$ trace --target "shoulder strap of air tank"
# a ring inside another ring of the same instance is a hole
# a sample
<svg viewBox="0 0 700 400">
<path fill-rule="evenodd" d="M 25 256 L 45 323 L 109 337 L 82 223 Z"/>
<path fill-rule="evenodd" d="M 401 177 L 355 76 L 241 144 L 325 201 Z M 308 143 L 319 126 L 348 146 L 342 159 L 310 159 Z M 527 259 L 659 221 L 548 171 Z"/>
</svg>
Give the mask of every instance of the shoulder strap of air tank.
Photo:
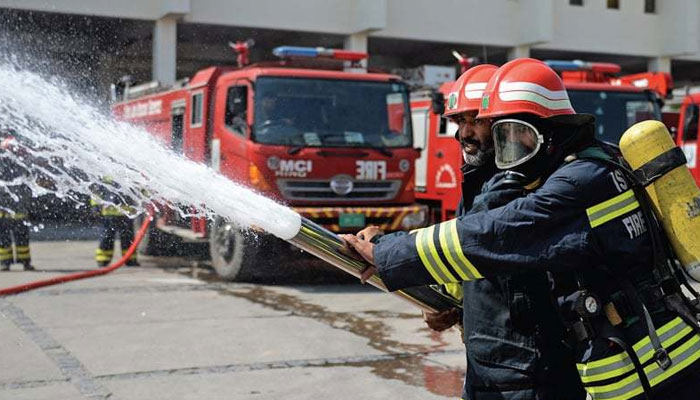
<svg viewBox="0 0 700 400">
<path fill-rule="evenodd" d="M 631 183 L 635 196 L 640 204 L 640 208 L 649 227 L 652 242 L 654 262 L 654 277 L 664 294 L 664 298 L 669 308 L 678 314 L 698 332 L 697 318 L 691 324 L 689 308 L 693 310 L 693 304 L 684 295 L 677 296 L 682 292 L 678 268 L 674 265 L 674 254 L 664 235 L 659 222 L 652 211 L 649 198 L 641 180 L 631 169 L 615 147 L 606 143 L 596 143 L 596 145 L 584 149 L 576 154 L 576 159 L 586 159 L 600 161 L 622 172 Z M 667 352 L 662 346 L 648 312 L 639 295 L 631 284 L 626 278 L 622 277 L 623 290 L 641 320 L 645 324 L 655 352 L 655 360 L 662 369 L 668 368 L 670 363 Z M 693 295 L 698 298 L 697 294 L 690 288 Z M 685 286 L 690 287 L 686 281 Z"/>
<path fill-rule="evenodd" d="M 678 167 L 679 157 L 672 157 L 661 167 L 641 173 L 632 170 L 622 156 L 618 147 L 609 143 L 602 143 L 601 148 L 610 153 L 610 157 L 615 160 L 607 162 L 621 171 L 632 183 L 634 192 L 644 216 L 649 225 L 654 250 L 655 270 L 657 280 L 665 293 L 675 293 L 681 297 L 688 308 L 700 314 L 700 295 L 690 284 L 687 279 L 685 270 L 678 266 L 674 250 L 665 234 L 660 222 L 652 210 L 651 202 L 645 187 L 659 177 L 659 173 L 663 174 L 669 168 Z M 685 287 L 695 300 L 691 301 L 683 292 L 682 287 Z M 671 298 L 667 296 L 667 301 Z"/>
<path fill-rule="evenodd" d="M 596 145 L 587 147 L 580 151 L 575 154 L 575 159 L 588 159 L 608 161 L 615 161 L 615 157 L 607 152 L 601 147 Z"/>
<path fill-rule="evenodd" d="M 656 277 L 661 283 L 670 279 L 674 280 L 675 272 L 669 264 L 669 260 L 673 259 L 673 253 L 669 251 L 671 247 L 663 245 L 666 243 L 663 239 L 663 231 L 658 220 L 652 210 L 648 196 L 642 181 L 637 177 L 622 156 L 617 147 L 611 144 L 597 141 L 594 145 L 582 150 L 576 154 L 576 159 L 585 159 L 599 161 L 623 173 L 627 179 L 631 184 L 635 197 L 640 204 L 640 208 L 649 227 L 653 250 L 654 264 L 657 276 Z"/>
</svg>

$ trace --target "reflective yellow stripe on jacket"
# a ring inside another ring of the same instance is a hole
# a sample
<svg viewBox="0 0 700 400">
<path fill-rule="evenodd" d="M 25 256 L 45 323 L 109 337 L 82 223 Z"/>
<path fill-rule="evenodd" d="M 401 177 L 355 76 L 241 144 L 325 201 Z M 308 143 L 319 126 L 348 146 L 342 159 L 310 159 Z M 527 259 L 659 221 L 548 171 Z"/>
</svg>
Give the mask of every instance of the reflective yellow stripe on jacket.
<svg viewBox="0 0 700 400">
<path fill-rule="evenodd" d="M 22 261 L 31 259 L 29 246 L 17 246 L 15 247 L 17 254 L 17 259 L 18 261 Z"/>
<path fill-rule="evenodd" d="M 131 213 L 135 213 L 135 209 L 133 207 L 122 205 L 124 206 L 115 206 L 111 205 L 102 207 L 101 212 L 101 216 L 126 216 Z"/>
<path fill-rule="evenodd" d="M 453 219 L 449 221 L 422 229 L 416 230 L 415 244 L 420 258 L 423 265 L 437 283 L 442 284 L 453 282 L 469 281 L 484 278 L 467 258 L 462 250 L 457 230 L 457 220 Z"/>
<path fill-rule="evenodd" d="M 460 301 L 463 300 L 464 296 L 463 288 L 461 284 L 462 283 L 448 283 L 444 285 L 445 291 L 452 297 Z"/>
<path fill-rule="evenodd" d="M 22 219 L 26 219 L 28 215 L 25 213 L 15 213 L 8 212 L 4 213 L 0 213 L 0 218 L 12 219 L 17 220 Z"/>
<path fill-rule="evenodd" d="M 0 247 L 0 261 L 5 261 L 9 260 L 13 258 L 12 250 L 11 247 Z"/>
<path fill-rule="evenodd" d="M 594 228 L 631 211 L 639 207 L 639 204 L 634 195 L 633 190 L 629 190 L 612 198 L 587 209 L 586 211 L 588 216 L 591 227 Z"/>
<path fill-rule="evenodd" d="M 633 347 L 642 365 L 648 364 L 643 368 L 652 388 L 685 368 L 700 358 L 700 338 L 690 326 L 677 317 L 657 330 L 663 347 L 670 351 L 669 355 L 672 361 L 671 367 L 664 371 L 656 363 L 652 361 L 654 349 L 648 336 L 637 342 Z M 643 393 L 641 382 L 632 362 L 626 352 L 583 364 L 577 364 L 578 371 L 588 392 L 594 400 L 626 400 Z"/>
<path fill-rule="evenodd" d="M 112 259 L 113 255 L 113 250 L 105 250 L 97 248 L 95 254 L 95 258 L 97 262 L 108 262 Z"/>
</svg>

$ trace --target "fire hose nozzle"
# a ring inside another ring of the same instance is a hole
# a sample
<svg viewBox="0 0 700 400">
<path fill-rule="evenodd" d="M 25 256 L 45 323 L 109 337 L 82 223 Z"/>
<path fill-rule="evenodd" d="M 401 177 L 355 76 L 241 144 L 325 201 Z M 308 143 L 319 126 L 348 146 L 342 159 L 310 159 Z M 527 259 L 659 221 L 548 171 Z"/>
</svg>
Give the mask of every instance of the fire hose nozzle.
<svg viewBox="0 0 700 400">
<path fill-rule="evenodd" d="M 369 266 L 359 255 L 349 248 L 339 236 L 301 216 L 301 226 L 299 231 L 289 242 L 299 248 L 360 279 L 363 270 Z M 461 308 L 461 303 L 456 299 L 442 293 L 435 286 L 423 286 L 391 292 L 425 311 L 432 312 L 437 312 L 452 308 Z M 380 277 L 375 274 L 366 282 L 385 292 L 389 292 Z"/>
</svg>

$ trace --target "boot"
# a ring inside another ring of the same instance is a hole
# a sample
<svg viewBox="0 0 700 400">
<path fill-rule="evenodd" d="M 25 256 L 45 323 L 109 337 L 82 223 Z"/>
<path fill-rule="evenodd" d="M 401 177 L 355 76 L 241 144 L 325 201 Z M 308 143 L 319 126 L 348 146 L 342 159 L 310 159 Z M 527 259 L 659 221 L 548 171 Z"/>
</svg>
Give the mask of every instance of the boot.
<svg viewBox="0 0 700 400">
<path fill-rule="evenodd" d="M 34 271 L 36 270 L 34 266 L 28 261 L 22 263 L 25 271 Z"/>
<path fill-rule="evenodd" d="M 127 266 L 139 267 L 141 266 L 139 262 L 136 260 L 129 260 L 124 264 Z"/>
<path fill-rule="evenodd" d="M 5 263 L 3 262 L 0 266 L 0 271 L 9 271 L 10 269 L 10 265 L 9 263 Z"/>
</svg>

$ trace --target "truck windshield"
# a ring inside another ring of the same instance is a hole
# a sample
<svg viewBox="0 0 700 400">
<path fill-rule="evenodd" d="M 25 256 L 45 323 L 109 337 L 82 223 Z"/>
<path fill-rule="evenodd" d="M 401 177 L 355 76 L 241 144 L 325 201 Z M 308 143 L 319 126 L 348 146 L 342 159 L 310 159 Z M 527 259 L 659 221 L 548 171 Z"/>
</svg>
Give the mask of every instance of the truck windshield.
<svg viewBox="0 0 700 400">
<path fill-rule="evenodd" d="M 268 144 L 311 147 L 364 147 L 385 148 L 408 147 L 412 146 L 412 139 L 407 89 L 403 83 L 273 77 L 259 77 L 255 84 L 254 129 L 253 138 L 256 142 Z"/>
<path fill-rule="evenodd" d="M 618 145 L 620 138 L 626 129 L 637 122 L 650 119 L 661 120 L 661 113 L 658 104 L 651 93 L 647 92 L 594 91 L 588 90 L 568 90 L 569 96 L 574 109 L 579 113 L 586 113 L 594 115 L 596 119 L 596 138 Z"/>
</svg>

